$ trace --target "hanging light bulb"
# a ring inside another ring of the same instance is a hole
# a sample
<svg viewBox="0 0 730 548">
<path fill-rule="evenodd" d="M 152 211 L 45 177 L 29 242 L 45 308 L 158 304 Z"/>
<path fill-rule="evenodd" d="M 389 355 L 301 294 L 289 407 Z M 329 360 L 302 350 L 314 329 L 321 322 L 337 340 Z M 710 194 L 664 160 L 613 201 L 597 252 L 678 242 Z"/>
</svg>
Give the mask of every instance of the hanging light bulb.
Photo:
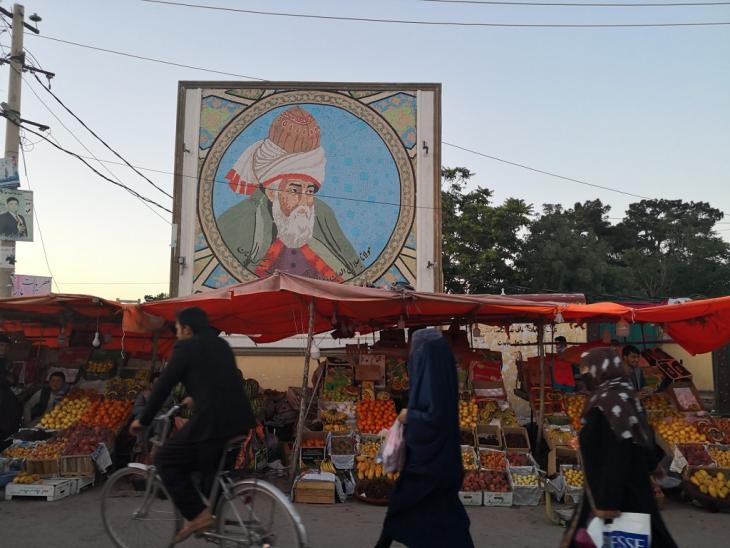
<svg viewBox="0 0 730 548">
<path fill-rule="evenodd" d="M 478 324 L 474 324 L 472 330 L 472 336 L 475 338 L 480 338 L 482 337 L 482 333 L 480 328 Z"/>
<path fill-rule="evenodd" d="M 562 314 L 559 310 L 555 316 L 554 321 L 557 325 L 558 324 L 564 323 L 564 319 Z"/>
<path fill-rule="evenodd" d="M 406 326 L 404 317 L 401 315 L 397 325 L 398 329 L 404 329 Z"/>
<path fill-rule="evenodd" d="M 623 319 L 616 323 L 616 335 L 619 337 L 628 337 L 630 333 L 630 324 L 625 320 Z"/>
<path fill-rule="evenodd" d="M 101 345 L 101 340 L 99 331 L 97 330 L 95 333 L 92 343 L 93 348 L 99 348 Z"/>
</svg>

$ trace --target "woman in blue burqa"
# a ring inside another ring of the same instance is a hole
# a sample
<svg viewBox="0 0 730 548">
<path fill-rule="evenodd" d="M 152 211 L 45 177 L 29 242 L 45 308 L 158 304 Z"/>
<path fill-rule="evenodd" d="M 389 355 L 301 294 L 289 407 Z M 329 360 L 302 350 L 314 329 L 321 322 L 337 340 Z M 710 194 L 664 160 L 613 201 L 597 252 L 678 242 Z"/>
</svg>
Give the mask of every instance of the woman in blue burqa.
<svg viewBox="0 0 730 548">
<path fill-rule="evenodd" d="M 411 548 L 473 548 L 473 543 L 469 532 L 470 522 L 466 512 L 458 497 L 464 474 L 459 442 L 458 387 L 455 359 L 445 338 L 436 329 L 423 329 L 413 335 L 408 363 L 408 371 L 410 379 L 410 395 L 407 409 L 402 411 L 399 418 L 405 425 L 406 460 L 403 469 L 391 497 L 381 536 L 375 548 L 385 548 L 397 541 Z"/>
</svg>

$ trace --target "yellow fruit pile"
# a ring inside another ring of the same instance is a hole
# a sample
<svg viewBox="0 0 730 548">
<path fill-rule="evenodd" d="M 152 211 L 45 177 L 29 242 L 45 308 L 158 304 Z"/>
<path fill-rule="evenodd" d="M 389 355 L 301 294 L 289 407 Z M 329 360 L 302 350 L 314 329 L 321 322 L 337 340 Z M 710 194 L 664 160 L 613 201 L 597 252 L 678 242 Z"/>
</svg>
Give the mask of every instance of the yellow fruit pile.
<svg viewBox="0 0 730 548">
<path fill-rule="evenodd" d="M 671 410 L 671 405 L 668 399 L 664 395 L 660 394 L 653 394 L 641 400 L 644 408 L 648 412 L 658 412 Z"/>
<path fill-rule="evenodd" d="M 49 429 L 60 430 L 67 428 L 77 423 L 86 412 L 91 405 L 91 401 L 85 397 L 75 399 L 65 398 L 48 413 L 43 416 L 39 424 L 40 427 Z"/>
<path fill-rule="evenodd" d="M 531 473 L 526 474 L 513 474 L 512 478 L 514 486 L 527 487 L 538 487 L 538 479 L 536 475 Z"/>
<path fill-rule="evenodd" d="M 62 455 L 66 445 L 66 441 L 63 439 L 58 439 L 56 440 L 38 444 L 32 451 L 28 457 L 31 460 L 56 460 Z"/>
<path fill-rule="evenodd" d="M 27 458 L 31 456 L 34 448 L 30 447 L 11 446 L 3 451 L 2 456 L 9 458 Z"/>
<path fill-rule="evenodd" d="M 552 445 L 565 446 L 569 446 L 571 442 L 575 437 L 573 433 L 570 431 L 561 430 L 560 428 L 552 428 L 545 431 L 548 438 Z"/>
<path fill-rule="evenodd" d="M 730 468 L 730 450 L 717 447 L 709 447 L 708 452 L 712 458 L 717 464 L 720 468 Z"/>
<path fill-rule="evenodd" d="M 390 480 L 395 480 L 399 478 L 399 473 L 386 473 L 383 468 L 382 464 L 377 464 L 373 459 L 361 456 L 357 456 L 357 461 L 356 470 L 358 479 L 361 480 L 367 479 L 369 480 L 381 478 L 386 478 Z"/>
<path fill-rule="evenodd" d="M 463 429 L 472 429 L 476 427 L 478 415 L 478 407 L 476 402 L 472 400 L 473 401 L 459 401 L 459 417 L 460 427 Z"/>
<path fill-rule="evenodd" d="M 688 422 L 684 419 L 674 418 L 656 424 L 656 430 L 669 444 L 688 443 L 705 443 L 707 440 L 705 435 L 699 433 L 695 425 Z"/>
<path fill-rule="evenodd" d="M 472 471 L 477 470 L 477 464 L 476 457 L 475 453 L 473 449 L 469 447 L 463 447 L 462 450 L 462 460 L 464 469 L 468 471 Z"/>
<path fill-rule="evenodd" d="M 40 481 L 40 475 L 36 474 L 28 474 L 24 472 L 20 472 L 13 480 L 13 483 L 20 484 L 32 484 Z"/>
<path fill-rule="evenodd" d="M 714 498 L 723 499 L 727 498 L 730 491 L 730 480 L 728 480 L 723 472 L 718 472 L 713 475 L 704 469 L 700 469 L 691 476 L 690 481 L 699 488 L 700 492 L 708 495 Z"/>
<path fill-rule="evenodd" d="M 586 399 L 585 395 L 579 395 L 567 396 L 564 399 L 564 405 L 566 413 L 571 418 L 571 424 L 575 430 L 580 430 L 582 425 L 581 420 L 584 410 Z"/>
<path fill-rule="evenodd" d="M 584 476 L 582 470 L 569 468 L 563 469 L 563 474 L 569 486 L 574 487 L 583 487 L 584 483 Z"/>
<path fill-rule="evenodd" d="M 382 444 L 382 440 L 378 441 L 367 441 L 361 442 L 360 447 L 360 455 L 366 457 L 374 459 L 376 456 Z"/>
</svg>

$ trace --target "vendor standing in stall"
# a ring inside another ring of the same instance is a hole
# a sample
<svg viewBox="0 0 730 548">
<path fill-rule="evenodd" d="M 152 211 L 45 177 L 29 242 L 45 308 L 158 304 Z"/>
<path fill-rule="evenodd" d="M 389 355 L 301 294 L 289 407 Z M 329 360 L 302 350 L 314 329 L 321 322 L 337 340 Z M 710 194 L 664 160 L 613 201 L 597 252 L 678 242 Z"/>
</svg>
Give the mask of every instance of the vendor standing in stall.
<svg viewBox="0 0 730 548">
<path fill-rule="evenodd" d="M 66 382 L 65 374 L 60 371 L 55 371 L 49 376 L 48 384 L 35 393 L 26 403 L 24 407 L 23 417 L 25 425 L 29 425 L 34 421 L 53 409 L 65 396 L 68 392 L 69 388 Z"/>
<path fill-rule="evenodd" d="M 640 392 L 646 385 L 644 374 L 640 366 L 641 356 L 640 351 L 634 345 L 628 345 L 624 347 L 622 354 L 624 362 L 627 368 L 628 375 L 635 390 Z"/>
</svg>

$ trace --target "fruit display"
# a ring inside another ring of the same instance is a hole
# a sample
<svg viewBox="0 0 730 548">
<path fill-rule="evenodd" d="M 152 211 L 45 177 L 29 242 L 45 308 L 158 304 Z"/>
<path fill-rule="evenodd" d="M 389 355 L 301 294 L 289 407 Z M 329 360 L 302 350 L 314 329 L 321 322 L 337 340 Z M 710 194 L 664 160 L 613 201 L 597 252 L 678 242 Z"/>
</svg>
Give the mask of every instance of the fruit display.
<svg viewBox="0 0 730 548">
<path fill-rule="evenodd" d="M 527 453 L 507 452 L 507 458 L 509 465 L 515 467 L 530 466 L 534 465 Z"/>
<path fill-rule="evenodd" d="M 143 386 L 138 380 L 130 379 L 113 378 L 106 381 L 105 392 L 106 399 L 127 400 L 134 401 L 140 392 L 144 390 Z"/>
<path fill-rule="evenodd" d="M 78 422 L 87 410 L 92 404 L 91 400 L 85 395 L 75 397 L 71 394 L 65 398 L 50 411 L 43 416 L 39 424 L 40 427 L 49 429 L 62 430 L 69 427 Z"/>
<path fill-rule="evenodd" d="M 498 420 L 503 427 L 520 426 L 514 410 L 508 407 L 502 407 L 499 402 L 492 400 L 482 400 L 477 403 L 478 407 L 478 424 L 489 424 L 494 420 Z"/>
<path fill-rule="evenodd" d="M 97 376 L 102 376 L 107 375 L 113 370 L 114 366 L 114 362 L 108 358 L 107 360 L 89 361 L 86 366 L 86 370 L 87 374 L 91 374 Z"/>
<path fill-rule="evenodd" d="M 350 429 L 346 423 L 349 418 L 347 414 L 333 409 L 325 409 L 320 411 L 320 419 L 323 423 L 323 430 L 326 432 L 333 432 L 337 433 L 348 432 Z"/>
<path fill-rule="evenodd" d="M 36 474 L 29 474 L 24 472 L 20 472 L 13 480 L 13 483 L 20 484 L 33 484 L 39 482 L 41 479 L 40 475 Z"/>
<path fill-rule="evenodd" d="M 479 455 L 481 467 L 486 470 L 505 471 L 507 468 L 507 461 L 505 453 L 500 451 L 480 451 Z"/>
<path fill-rule="evenodd" d="M 509 432 L 504 434 L 506 446 L 509 448 L 528 449 L 529 445 L 528 441 L 526 437 L 523 433 L 513 432 Z"/>
<path fill-rule="evenodd" d="M 377 438 L 375 439 L 371 438 L 361 440 L 359 449 L 359 453 L 361 456 L 368 457 L 374 459 L 379 451 L 382 444 L 382 438 Z"/>
<path fill-rule="evenodd" d="M 132 411 L 133 403 L 127 400 L 116 400 L 104 399 L 90 406 L 80 420 L 81 423 L 88 426 L 102 426 L 116 432 L 126 423 Z"/>
<path fill-rule="evenodd" d="M 545 436 L 552 446 L 570 446 L 574 441 L 576 436 L 575 436 L 574 432 L 569 429 L 565 429 L 561 427 L 551 427 L 544 430 Z"/>
<path fill-rule="evenodd" d="M 509 479 L 505 472 L 483 470 L 476 472 L 470 472 L 465 475 L 462 487 L 462 491 L 482 491 L 504 493 L 511 491 Z"/>
<path fill-rule="evenodd" d="M 336 469 L 333 463 L 329 460 L 323 460 L 320 464 L 320 468 L 321 472 L 328 472 L 334 474 L 336 474 Z"/>
<path fill-rule="evenodd" d="M 476 402 L 472 400 L 473 401 L 459 401 L 459 418 L 460 428 L 467 430 L 475 428 L 477 424 L 478 412 L 478 407 Z"/>
<path fill-rule="evenodd" d="M 473 448 L 469 447 L 462 447 L 461 451 L 462 457 L 462 461 L 464 469 L 468 471 L 472 471 L 477 469 L 477 461 L 475 452 Z"/>
<path fill-rule="evenodd" d="M 705 435 L 699 433 L 697 429 L 696 425 L 689 423 L 685 418 L 672 418 L 661 422 L 656 425 L 656 430 L 669 444 L 690 443 L 704 443 L 707 441 Z"/>
<path fill-rule="evenodd" d="M 475 445 L 475 435 L 473 430 L 459 430 L 460 444 L 463 445 L 468 445 L 472 446 Z"/>
<path fill-rule="evenodd" d="M 61 439 L 57 439 L 49 442 L 40 443 L 33 448 L 27 458 L 29 460 L 43 461 L 48 460 L 56 460 L 62 455 L 66 444 L 65 440 Z"/>
<path fill-rule="evenodd" d="M 2 452 L 2 456 L 7 458 L 16 459 L 23 459 L 28 458 L 32 455 L 33 447 L 16 445 L 11 445 Z"/>
<path fill-rule="evenodd" d="M 512 476 L 513 485 L 516 487 L 538 487 L 539 484 L 537 475 L 533 473 L 513 473 Z"/>
<path fill-rule="evenodd" d="M 376 434 L 383 430 L 391 427 L 397 416 L 395 410 L 395 406 L 393 401 L 388 401 L 377 400 L 373 401 L 359 401 L 357 404 L 357 425 L 359 430 L 363 433 Z"/>
<path fill-rule="evenodd" d="M 391 359 L 386 362 L 386 373 L 388 389 L 393 392 L 401 392 L 409 390 L 409 381 L 406 362 L 399 360 Z"/>
<path fill-rule="evenodd" d="M 57 434 L 54 432 L 47 431 L 40 429 L 22 429 L 12 435 L 12 439 L 23 441 L 45 441 L 54 437 Z"/>
<path fill-rule="evenodd" d="M 330 446 L 331 454 L 336 455 L 351 455 L 355 454 L 355 442 L 354 438 L 347 436 L 336 436 L 331 438 Z"/>
<path fill-rule="evenodd" d="M 351 367 L 329 367 L 324 381 L 323 398 L 328 401 L 342 402 L 349 401 L 355 401 L 359 399 L 359 389 L 352 385 L 353 376 Z"/>
<path fill-rule="evenodd" d="M 647 412 L 657 412 L 668 411 L 672 409 L 671 403 L 663 393 L 656 393 L 642 399 L 641 402 L 644 408 Z"/>
<path fill-rule="evenodd" d="M 730 480 L 722 471 L 714 472 L 709 472 L 705 469 L 701 469 L 694 472 L 690 478 L 690 482 L 697 487 L 702 494 L 708 495 L 715 499 L 727 499 L 730 492 Z"/>
<path fill-rule="evenodd" d="M 563 468 L 562 471 L 566 481 L 569 486 L 575 488 L 582 488 L 584 485 L 584 478 L 583 471 L 577 468 Z"/>
<path fill-rule="evenodd" d="M 677 446 L 689 465 L 694 466 L 708 466 L 713 464 L 713 459 L 703 445 L 699 444 L 678 444 Z"/>
<path fill-rule="evenodd" d="M 325 440 L 323 439 L 316 438 L 314 439 L 303 440 L 301 447 L 304 448 L 319 448 L 324 449 L 325 445 Z"/>
<path fill-rule="evenodd" d="M 63 456 L 78 455 L 89 455 L 95 451 L 100 442 L 106 443 L 110 448 L 115 438 L 114 432 L 108 428 L 100 426 L 89 426 L 79 423 L 64 431 L 61 435 L 65 441 L 65 447 L 63 451 Z"/>
<path fill-rule="evenodd" d="M 381 464 L 376 463 L 374 459 L 362 456 L 358 456 L 356 459 L 356 466 L 355 468 L 358 480 L 362 480 L 365 479 L 370 480 L 382 478 L 386 478 L 392 481 L 398 479 L 400 473 L 386 473 Z"/>
<path fill-rule="evenodd" d="M 717 428 L 719 430 L 724 434 L 724 439 L 725 443 L 730 443 L 730 418 L 714 418 L 714 421 Z"/>
<path fill-rule="evenodd" d="M 564 408 L 566 413 L 570 418 L 572 427 L 577 431 L 579 431 L 582 425 L 582 418 L 586 401 L 586 396 L 579 394 L 577 395 L 565 396 L 564 401 Z"/>
<path fill-rule="evenodd" d="M 730 447 L 724 446 L 708 446 L 708 452 L 712 459 L 714 460 L 718 467 L 725 468 L 730 468 Z"/>
<path fill-rule="evenodd" d="M 501 447 L 501 441 L 498 435 L 490 433 L 477 433 L 478 446 L 495 447 Z"/>
</svg>

